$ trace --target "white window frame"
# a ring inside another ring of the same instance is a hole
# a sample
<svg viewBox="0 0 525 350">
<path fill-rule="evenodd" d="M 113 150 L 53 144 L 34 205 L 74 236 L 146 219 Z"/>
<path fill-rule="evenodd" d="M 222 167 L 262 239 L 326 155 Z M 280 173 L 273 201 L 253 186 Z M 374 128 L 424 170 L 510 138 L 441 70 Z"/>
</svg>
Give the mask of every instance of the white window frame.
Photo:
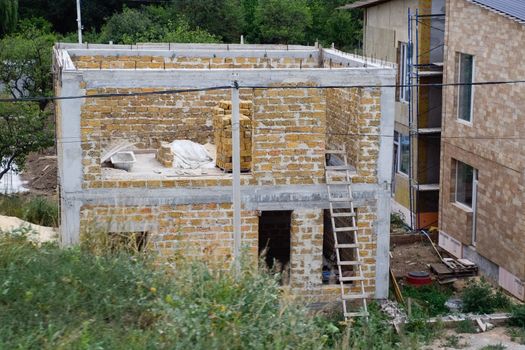
<svg viewBox="0 0 525 350">
<path fill-rule="evenodd" d="M 403 133 L 399 132 L 398 133 L 398 138 L 397 143 L 398 147 L 398 151 L 397 158 L 398 156 L 397 167 L 396 172 L 402 175 L 407 176 L 408 176 L 409 169 L 408 168 L 406 173 L 401 170 L 402 152 L 402 144 L 401 140 L 403 136 L 407 137 L 411 137 L 408 135 L 404 135 Z M 408 166 L 410 167 L 410 158 Z M 409 141 L 409 148 L 410 146 L 410 139 Z M 409 152 L 409 159 L 410 157 L 410 150 Z"/>
<path fill-rule="evenodd" d="M 462 162 L 458 160 L 453 160 L 456 162 L 455 167 L 455 178 L 454 199 L 455 203 L 460 206 L 467 208 L 470 210 L 474 209 L 473 208 L 474 200 L 474 193 L 471 194 L 472 198 L 472 201 L 470 205 L 469 205 L 458 200 L 459 168 L 460 163 L 472 168 L 472 174 L 473 172 L 472 181 L 472 191 L 474 192 L 475 187 L 474 186 L 474 182 L 476 181 L 477 169 L 470 165 L 466 163 Z"/>
<path fill-rule="evenodd" d="M 457 121 L 468 125 L 472 125 L 473 121 L 473 113 L 475 86 L 471 84 L 470 88 L 471 88 L 469 120 L 463 119 L 460 115 L 460 102 L 461 94 L 460 92 L 461 86 L 458 86 L 457 101 L 456 100 L 457 105 L 456 118 Z M 458 82 L 459 83 L 461 82 L 462 66 L 461 61 L 462 63 L 462 56 L 468 56 L 472 57 L 472 70 L 471 83 L 475 82 L 474 81 L 475 73 L 475 59 L 474 55 L 472 55 L 465 53 L 458 52 Z"/>
<path fill-rule="evenodd" d="M 399 93 L 399 101 L 405 103 L 409 103 L 409 89 L 408 85 L 410 84 L 410 80 L 408 72 L 408 44 L 403 42 L 399 42 L 400 49 L 399 60 L 399 76 L 400 74 L 399 80 L 400 84 Z"/>
</svg>

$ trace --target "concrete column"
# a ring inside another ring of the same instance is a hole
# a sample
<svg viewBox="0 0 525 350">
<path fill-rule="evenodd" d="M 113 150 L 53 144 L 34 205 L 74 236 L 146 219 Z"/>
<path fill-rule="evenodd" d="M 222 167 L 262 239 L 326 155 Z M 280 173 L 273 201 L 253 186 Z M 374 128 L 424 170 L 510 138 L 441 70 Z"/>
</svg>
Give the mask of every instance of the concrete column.
<svg viewBox="0 0 525 350">
<path fill-rule="evenodd" d="M 81 111 L 81 107 L 84 103 L 85 99 L 73 99 L 69 100 L 61 100 L 57 101 L 60 113 L 56 117 L 57 146 L 58 172 L 60 189 L 61 203 L 61 215 L 60 238 L 61 243 L 66 246 L 79 243 L 80 223 L 80 212 L 81 202 L 73 199 L 76 195 L 82 191 L 83 168 L 82 163 L 81 132 L 80 125 Z M 61 79 L 62 85 L 59 89 L 59 96 L 76 96 L 85 94 L 85 90 L 80 87 L 82 80 L 82 74 L 78 72 L 64 72 Z"/>
<path fill-rule="evenodd" d="M 376 255 L 376 288 L 375 299 L 384 299 L 388 298 L 389 283 L 389 276 L 390 214 L 391 210 L 390 197 L 392 178 L 393 152 L 393 138 L 395 115 L 395 90 L 391 88 L 381 88 L 381 95 L 380 143 L 377 167 L 378 188 L 377 191 L 377 220 L 375 229 L 377 242 Z M 394 76 L 390 79 L 385 79 L 382 84 L 390 85 L 395 83 Z"/>
</svg>

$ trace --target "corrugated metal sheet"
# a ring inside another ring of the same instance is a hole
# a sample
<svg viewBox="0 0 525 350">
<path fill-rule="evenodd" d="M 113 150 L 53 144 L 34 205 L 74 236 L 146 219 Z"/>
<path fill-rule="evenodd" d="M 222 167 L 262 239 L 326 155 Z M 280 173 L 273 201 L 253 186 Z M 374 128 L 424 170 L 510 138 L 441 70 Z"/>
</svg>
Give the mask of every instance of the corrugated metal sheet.
<svg viewBox="0 0 525 350">
<path fill-rule="evenodd" d="M 499 14 L 503 15 L 520 23 L 525 24 L 525 0 L 467 0 L 470 2 L 476 4 Z"/>
<path fill-rule="evenodd" d="M 364 8 L 372 6 L 389 1 L 391 0 L 361 0 L 353 3 L 342 6 L 337 9 L 347 9 Z"/>
</svg>

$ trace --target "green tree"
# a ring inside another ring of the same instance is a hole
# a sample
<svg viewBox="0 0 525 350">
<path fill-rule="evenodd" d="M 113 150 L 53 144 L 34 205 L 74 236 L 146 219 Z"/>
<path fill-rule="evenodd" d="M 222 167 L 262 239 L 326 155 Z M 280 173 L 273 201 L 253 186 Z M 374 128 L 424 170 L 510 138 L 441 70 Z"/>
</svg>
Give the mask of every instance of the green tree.
<svg viewBox="0 0 525 350">
<path fill-rule="evenodd" d="M 178 13 L 183 15 L 188 18 L 191 24 L 197 27 L 203 28 L 207 31 L 217 36 L 227 42 L 239 42 L 240 36 L 245 28 L 243 8 L 241 0 L 173 0 L 173 9 Z"/>
<path fill-rule="evenodd" d="M 18 0 L 0 0 L 0 34 L 5 34 L 11 32 L 15 28 L 18 18 Z"/>
<path fill-rule="evenodd" d="M 76 0 L 24 0 L 20 2 L 20 14 L 21 18 L 28 18 L 41 17 L 52 23 L 54 30 L 60 33 L 64 34 L 75 31 L 77 27 L 76 18 Z M 122 10 L 124 3 L 133 4 L 133 1 L 111 0 L 81 0 L 82 24 L 86 31 L 99 30 L 106 18 L 111 16 L 114 13 Z"/>
<path fill-rule="evenodd" d="M 200 28 L 192 29 L 186 19 L 182 17 L 172 17 L 164 7 L 150 6 L 139 9 L 134 9 L 126 8 L 120 13 L 115 14 L 109 18 L 102 28 L 98 42 L 105 42 L 112 41 L 116 43 L 129 44 L 133 44 L 139 42 L 217 42 L 219 39 Z"/>
<path fill-rule="evenodd" d="M 307 3 L 305 0 L 260 0 L 257 8 L 255 12 L 255 24 L 257 28 L 258 36 L 258 41 L 262 43 L 287 43 L 294 44 L 305 43 L 306 33 L 312 24 L 312 15 Z"/>
<path fill-rule="evenodd" d="M 41 111 L 37 103 L 21 102 L 4 102 L 0 104 L 0 179 L 10 170 L 23 168 L 27 155 L 32 152 L 35 152 L 53 145 L 53 132 L 48 121 L 49 117 L 45 112 Z"/>
<path fill-rule="evenodd" d="M 0 40 L 0 81 L 7 93 L 14 97 L 31 97 L 51 95 L 52 89 L 52 74 L 51 70 L 52 60 L 52 46 L 57 38 L 52 34 L 45 32 L 46 22 L 35 20 L 32 26 L 29 21 L 23 21 L 20 26 L 22 30 L 20 33 L 9 35 Z M 41 101 L 39 104 L 41 111 L 45 109 L 48 101 Z"/>
</svg>

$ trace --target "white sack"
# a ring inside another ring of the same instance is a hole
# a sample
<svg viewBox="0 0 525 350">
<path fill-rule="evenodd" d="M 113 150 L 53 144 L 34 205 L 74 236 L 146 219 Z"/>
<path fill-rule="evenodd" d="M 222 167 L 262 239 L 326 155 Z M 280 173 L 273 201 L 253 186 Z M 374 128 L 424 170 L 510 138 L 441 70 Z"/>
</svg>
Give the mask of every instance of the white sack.
<svg viewBox="0 0 525 350">
<path fill-rule="evenodd" d="M 203 145 L 187 140 L 176 140 L 171 143 L 171 148 L 174 155 L 173 168 L 186 169 L 209 168 L 215 168 L 215 163 L 210 154 Z"/>
</svg>

